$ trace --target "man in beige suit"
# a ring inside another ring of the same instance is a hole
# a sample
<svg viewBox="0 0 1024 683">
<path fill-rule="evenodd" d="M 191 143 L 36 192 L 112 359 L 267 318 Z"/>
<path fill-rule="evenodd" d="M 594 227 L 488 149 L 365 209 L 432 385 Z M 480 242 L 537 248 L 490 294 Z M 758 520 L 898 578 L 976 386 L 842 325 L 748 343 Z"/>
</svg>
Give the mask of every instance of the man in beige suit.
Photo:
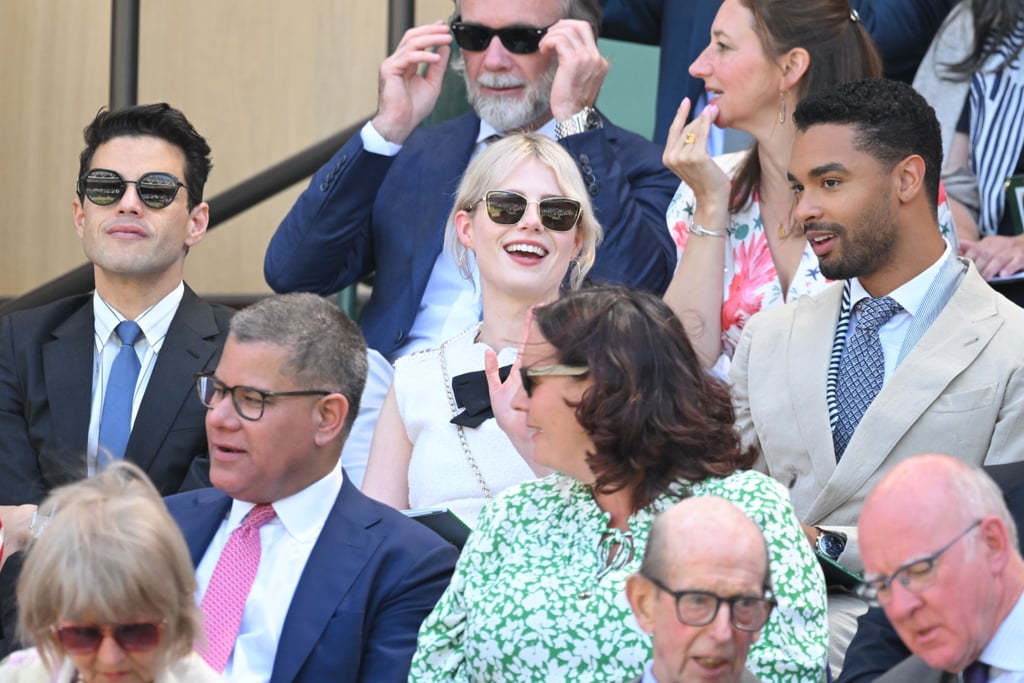
<svg viewBox="0 0 1024 683">
<path fill-rule="evenodd" d="M 946 452 L 975 465 L 1024 460 L 1024 312 L 988 286 L 971 263 L 953 253 L 936 228 L 942 139 L 933 109 L 909 86 L 891 81 L 868 80 L 849 83 L 801 102 L 793 116 L 798 132 L 788 173 L 796 196 L 795 213 L 819 260 L 823 275 L 838 281 L 820 293 L 755 316 L 746 327 L 731 367 L 738 427 L 745 442 L 761 451 L 758 467 L 787 486 L 810 541 L 848 567 L 862 570 L 855 527 L 866 493 L 898 461 L 922 452 Z M 892 304 L 884 316 L 878 309 Z"/>
</svg>

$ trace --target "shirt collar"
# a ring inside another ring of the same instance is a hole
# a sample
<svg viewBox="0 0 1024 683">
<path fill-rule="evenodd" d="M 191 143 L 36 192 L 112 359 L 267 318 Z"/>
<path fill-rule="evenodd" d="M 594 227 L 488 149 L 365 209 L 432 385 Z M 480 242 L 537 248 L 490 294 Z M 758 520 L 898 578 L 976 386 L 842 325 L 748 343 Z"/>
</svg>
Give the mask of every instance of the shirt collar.
<svg viewBox="0 0 1024 683">
<path fill-rule="evenodd" d="M 340 459 L 330 473 L 296 493 L 272 503 L 278 519 L 287 533 L 301 543 L 314 541 L 320 532 L 337 498 L 343 483 L 343 476 Z M 234 499 L 227 520 L 227 528 L 232 531 L 239 526 L 246 516 L 256 504 Z"/>
<path fill-rule="evenodd" d="M 493 135 L 504 136 L 508 134 L 497 130 L 490 124 L 481 119 L 479 130 L 476 141 L 477 145 Z M 555 132 L 556 121 L 552 118 L 534 132 L 554 140 L 556 139 Z"/>
<path fill-rule="evenodd" d="M 916 315 L 925 297 L 932 285 L 946 259 L 951 258 L 952 251 L 947 241 L 941 256 L 930 266 L 915 277 L 892 291 L 888 296 L 901 305 L 904 310 L 912 316 Z M 856 310 L 856 306 L 861 300 L 872 297 L 863 286 L 858 278 L 851 278 L 851 310 Z"/>
<path fill-rule="evenodd" d="M 1024 624 L 1024 593 L 1018 599 L 1015 606 L 1000 625 L 995 634 L 983 651 L 979 659 L 994 669 L 1018 673 L 1024 671 L 1024 650 L 1019 646 L 1020 627 Z"/>
<path fill-rule="evenodd" d="M 144 311 L 135 319 L 148 343 L 152 345 L 166 336 L 171 322 L 183 297 L 184 291 L 184 282 L 179 282 L 178 286 L 149 308 Z M 125 319 L 117 310 L 103 299 L 95 290 L 93 299 L 94 327 L 98 346 L 102 348 L 110 339 L 117 325 Z"/>
</svg>

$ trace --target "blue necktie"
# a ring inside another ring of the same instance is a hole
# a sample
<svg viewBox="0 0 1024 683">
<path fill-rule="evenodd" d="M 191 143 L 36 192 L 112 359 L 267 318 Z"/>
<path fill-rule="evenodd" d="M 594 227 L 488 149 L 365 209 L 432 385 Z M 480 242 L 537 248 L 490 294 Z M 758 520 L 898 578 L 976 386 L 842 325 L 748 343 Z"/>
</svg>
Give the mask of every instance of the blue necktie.
<svg viewBox="0 0 1024 683">
<path fill-rule="evenodd" d="M 131 428 L 132 405 L 134 393 L 141 366 L 134 348 L 135 342 L 142 336 L 140 327 L 135 321 L 125 320 L 117 325 L 115 332 L 121 341 L 121 347 L 112 365 L 106 388 L 99 430 L 99 446 L 97 456 L 97 471 L 113 459 L 123 459 Z"/>
<path fill-rule="evenodd" d="M 836 386 L 836 399 L 838 417 L 833 433 L 836 461 L 840 459 L 862 417 L 881 389 L 884 378 L 884 360 L 878 329 L 903 308 L 891 297 L 863 299 L 858 305 L 856 327 L 848 342 L 847 347 L 841 361 Z"/>
<path fill-rule="evenodd" d="M 962 675 L 962 680 L 966 683 L 987 683 L 989 680 L 989 666 L 983 663 L 979 660 L 974 662 L 965 669 Z"/>
</svg>

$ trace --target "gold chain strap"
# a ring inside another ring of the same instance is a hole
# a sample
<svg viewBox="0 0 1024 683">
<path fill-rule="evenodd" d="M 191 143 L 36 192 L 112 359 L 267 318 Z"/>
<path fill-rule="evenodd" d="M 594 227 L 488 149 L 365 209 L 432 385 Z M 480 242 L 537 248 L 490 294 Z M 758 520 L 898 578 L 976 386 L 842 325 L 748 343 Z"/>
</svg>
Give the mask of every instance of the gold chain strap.
<svg viewBox="0 0 1024 683">
<path fill-rule="evenodd" d="M 462 425 L 455 425 L 464 454 L 486 498 L 491 500 L 493 496 L 472 454 Z M 452 388 L 452 384 L 446 361 L 446 348 L 449 341 L 445 341 L 439 346 L 440 362 L 444 383 L 453 417 L 458 413 L 457 406 Z"/>
</svg>

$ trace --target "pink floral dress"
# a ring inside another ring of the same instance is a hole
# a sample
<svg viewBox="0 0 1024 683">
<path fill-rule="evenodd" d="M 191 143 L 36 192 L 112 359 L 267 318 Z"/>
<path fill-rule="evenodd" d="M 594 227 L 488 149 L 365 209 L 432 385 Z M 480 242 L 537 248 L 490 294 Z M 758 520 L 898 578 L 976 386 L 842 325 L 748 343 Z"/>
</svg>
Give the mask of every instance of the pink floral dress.
<svg viewBox="0 0 1024 683">
<path fill-rule="evenodd" d="M 795 275 L 787 291 L 783 293 L 762 224 L 758 194 L 754 191 L 751 201 L 731 215 L 726 255 L 721 322 L 723 357 L 731 359 L 747 320 L 761 309 L 779 305 L 819 291 L 829 282 L 820 272 L 818 259 L 807 243 Z M 696 208 L 696 202 L 692 189 L 683 181 L 671 201 L 667 213 L 667 224 L 680 256 L 685 249 Z M 940 184 L 938 213 L 940 228 L 944 237 L 956 246 L 952 217 L 946 202 L 945 189 Z M 714 157 L 716 162 L 731 179 L 747 152 L 743 151 Z"/>
</svg>

